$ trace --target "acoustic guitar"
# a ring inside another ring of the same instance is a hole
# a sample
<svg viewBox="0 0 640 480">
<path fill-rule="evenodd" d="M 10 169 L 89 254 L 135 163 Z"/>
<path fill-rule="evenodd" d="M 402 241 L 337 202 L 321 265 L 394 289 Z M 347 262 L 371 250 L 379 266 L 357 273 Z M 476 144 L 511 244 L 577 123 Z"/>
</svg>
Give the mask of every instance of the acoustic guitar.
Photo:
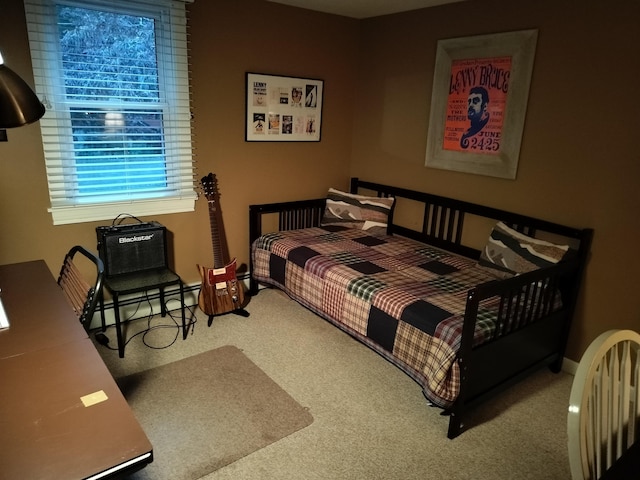
<svg viewBox="0 0 640 480">
<path fill-rule="evenodd" d="M 248 317 L 248 313 L 243 309 L 245 297 L 243 285 L 236 278 L 236 258 L 230 261 L 220 206 L 217 177 L 212 172 L 201 179 L 202 188 L 208 204 L 210 219 L 211 236 L 213 248 L 214 264 L 213 268 L 197 265 L 201 278 L 201 286 L 198 299 L 199 308 L 209 316 L 208 325 L 210 326 L 214 316 L 232 312 Z"/>
</svg>

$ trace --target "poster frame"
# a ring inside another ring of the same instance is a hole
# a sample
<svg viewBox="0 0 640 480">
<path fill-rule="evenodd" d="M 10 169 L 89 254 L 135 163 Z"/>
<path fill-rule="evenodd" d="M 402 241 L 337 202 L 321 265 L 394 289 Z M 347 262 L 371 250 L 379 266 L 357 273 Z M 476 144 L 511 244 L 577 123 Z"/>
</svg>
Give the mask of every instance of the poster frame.
<svg viewBox="0 0 640 480">
<path fill-rule="evenodd" d="M 317 142 L 321 140 L 324 81 L 320 79 L 246 72 L 246 91 L 245 142 Z M 294 98 L 294 89 L 302 87 L 302 99 Z M 263 87 L 266 98 L 261 98 L 261 105 L 255 100 L 261 96 L 260 92 Z M 265 124 L 259 126 L 261 117 Z"/>
<path fill-rule="evenodd" d="M 512 179 L 516 177 L 534 60 L 538 30 L 523 30 L 519 31 L 439 40 L 437 45 L 425 161 L 427 167 Z M 477 153 L 473 151 L 460 151 L 443 148 L 450 92 L 452 87 L 452 63 L 456 60 L 479 59 L 489 59 L 499 57 L 511 57 L 508 91 L 503 109 L 502 128 L 499 139 L 500 143 L 498 153 Z"/>
</svg>

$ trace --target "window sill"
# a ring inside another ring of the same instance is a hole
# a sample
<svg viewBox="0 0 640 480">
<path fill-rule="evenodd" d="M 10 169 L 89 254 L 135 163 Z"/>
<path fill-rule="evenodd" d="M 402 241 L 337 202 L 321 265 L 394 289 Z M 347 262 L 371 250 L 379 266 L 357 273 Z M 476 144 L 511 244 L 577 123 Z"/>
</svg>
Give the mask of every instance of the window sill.
<svg viewBox="0 0 640 480">
<path fill-rule="evenodd" d="M 79 205 L 67 207 L 54 207 L 47 209 L 52 215 L 54 225 L 58 225 L 80 223 L 105 220 L 112 220 L 121 214 L 129 214 L 137 217 L 188 212 L 194 211 L 195 207 L 196 194 L 194 192 L 193 195 L 185 198 L 161 199 L 159 200 L 122 202 L 87 206 Z"/>
</svg>

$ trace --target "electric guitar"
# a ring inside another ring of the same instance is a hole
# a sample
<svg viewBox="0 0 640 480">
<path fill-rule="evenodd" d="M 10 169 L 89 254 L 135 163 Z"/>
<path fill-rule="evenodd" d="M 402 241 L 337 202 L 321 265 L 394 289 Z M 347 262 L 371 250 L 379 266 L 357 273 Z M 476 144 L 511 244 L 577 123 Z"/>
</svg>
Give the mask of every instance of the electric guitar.
<svg viewBox="0 0 640 480">
<path fill-rule="evenodd" d="M 215 174 L 210 173 L 201 179 L 204 194 L 208 202 L 213 250 L 214 262 L 213 268 L 197 265 L 202 280 L 198 300 L 199 308 L 209 316 L 208 325 L 212 324 L 213 316 L 231 312 L 237 313 L 247 317 L 249 313 L 242 309 L 244 305 L 244 290 L 242 285 L 236 278 L 236 258 L 230 261 L 222 217 L 222 213 L 219 207 L 219 196 L 217 180 Z"/>
</svg>

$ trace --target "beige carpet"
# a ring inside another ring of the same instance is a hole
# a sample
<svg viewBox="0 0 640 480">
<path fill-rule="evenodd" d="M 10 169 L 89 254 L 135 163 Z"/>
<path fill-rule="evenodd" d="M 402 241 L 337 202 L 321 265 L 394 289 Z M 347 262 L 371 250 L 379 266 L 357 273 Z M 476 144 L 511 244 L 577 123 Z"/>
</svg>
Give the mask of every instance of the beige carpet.
<svg viewBox="0 0 640 480">
<path fill-rule="evenodd" d="M 120 378 L 117 382 L 154 447 L 154 462 L 131 478 L 137 479 L 195 480 L 310 425 L 313 421 L 311 414 L 283 390 L 237 348 L 233 346 L 225 346 L 175 362 Z"/>
<path fill-rule="evenodd" d="M 448 418 L 441 416 L 439 409 L 428 407 L 418 384 L 379 355 L 275 290 L 263 290 L 246 306 L 251 316 L 224 315 L 215 318 L 211 327 L 207 327 L 207 318 L 198 311 L 195 331 L 184 341 L 173 329 L 155 329 L 146 339 L 134 333 L 148 326 L 147 320 L 132 322 L 127 333 L 131 341 L 127 346 L 125 359 L 118 358 L 118 352 L 97 344 L 98 350 L 115 377 L 122 377 L 228 345 L 235 345 L 264 372 L 302 405 L 309 408 L 314 420 L 312 424 L 205 476 L 202 480 L 565 480 L 571 479 L 567 452 L 566 415 L 573 376 L 564 373 L 554 374 L 545 369 L 479 407 L 468 420 L 469 429 L 453 441 L 446 438 Z M 150 323 L 154 326 L 171 322 L 158 316 Z M 107 332 L 115 348 L 115 334 L 111 327 Z M 173 435 L 174 423 L 166 426 L 166 435 Z"/>
</svg>

